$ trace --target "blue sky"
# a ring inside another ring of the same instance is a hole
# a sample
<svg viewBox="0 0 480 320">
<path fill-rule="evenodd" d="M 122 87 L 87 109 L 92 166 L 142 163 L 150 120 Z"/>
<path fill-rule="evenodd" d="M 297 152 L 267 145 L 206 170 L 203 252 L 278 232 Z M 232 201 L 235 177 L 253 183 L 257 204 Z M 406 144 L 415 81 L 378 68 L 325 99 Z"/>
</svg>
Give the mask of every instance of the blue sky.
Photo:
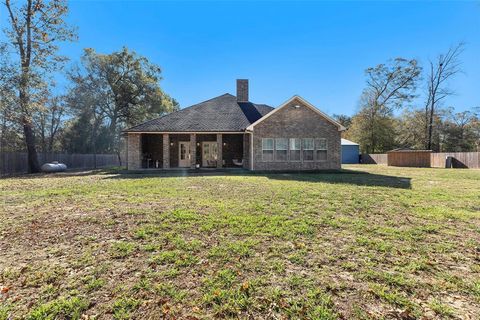
<svg viewBox="0 0 480 320">
<path fill-rule="evenodd" d="M 299 94 L 327 113 L 353 114 L 356 110 L 358 99 L 365 83 L 364 69 L 395 57 L 416 58 L 423 65 L 453 44 L 463 41 L 468 44 L 462 57 L 464 73 L 456 77 L 451 85 L 458 93 L 446 102 L 461 111 L 480 105 L 480 2 L 359 2 L 355 1 L 335 2 L 273 2 L 224 2 L 99 1 L 78 1 L 70 1 L 69 21 L 78 27 L 79 42 L 62 45 L 62 52 L 77 62 L 84 47 L 91 47 L 100 52 L 108 53 L 126 46 L 147 57 L 162 67 L 164 79 L 161 84 L 165 91 L 178 100 L 183 107 L 229 92 L 235 94 L 235 78 L 250 78 L 250 96 L 252 101 L 276 106 L 295 94 Z M 5 11 L 2 7 L 1 14 L 3 21 Z"/>
</svg>

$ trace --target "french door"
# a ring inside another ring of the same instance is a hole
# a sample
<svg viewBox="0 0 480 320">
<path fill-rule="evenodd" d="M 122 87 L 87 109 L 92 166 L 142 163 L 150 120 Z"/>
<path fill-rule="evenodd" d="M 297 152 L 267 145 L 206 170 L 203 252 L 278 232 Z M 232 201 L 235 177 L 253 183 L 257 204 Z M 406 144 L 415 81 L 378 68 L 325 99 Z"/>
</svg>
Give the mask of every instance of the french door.
<svg viewBox="0 0 480 320">
<path fill-rule="evenodd" d="M 218 156 L 218 146 L 217 142 L 203 142 L 202 145 L 202 166 L 205 167 L 215 167 L 217 166 Z"/>
<path fill-rule="evenodd" d="M 181 141 L 183 142 L 179 142 L 179 167 L 190 167 L 191 163 L 190 158 L 191 160 L 190 144 L 189 140 L 185 142 Z"/>
</svg>

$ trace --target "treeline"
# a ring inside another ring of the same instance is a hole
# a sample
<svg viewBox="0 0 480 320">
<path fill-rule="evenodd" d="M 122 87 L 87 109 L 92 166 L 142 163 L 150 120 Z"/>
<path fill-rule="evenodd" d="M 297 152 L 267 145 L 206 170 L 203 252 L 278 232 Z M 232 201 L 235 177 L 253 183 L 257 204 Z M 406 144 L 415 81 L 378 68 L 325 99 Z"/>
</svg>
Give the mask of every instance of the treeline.
<svg viewBox="0 0 480 320">
<path fill-rule="evenodd" d="M 465 46 L 460 43 L 437 57 L 434 61 L 430 61 L 424 71 L 417 61 L 399 58 L 366 70 L 366 86 L 361 95 L 358 112 L 354 116 L 338 115 L 333 116 L 347 128 L 343 135 L 347 139 L 360 143 L 361 153 L 382 153 L 397 148 L 408 148 L 432 150 L 438 152 L 457 152 L 480 151 L 480 107 L 471 106 L 470 111 L 456 112 L 454 107 L 447 105 L 445 99 L 456 93 L 449 86 L 451 80 L 462 71 L 460 58 Z"/>
<path fill-rule="evenodd" d="M 14 2 L 4 0 L 2 6 L 6 14 L 8 26 L 4 29 L 7 41 L 0 44 L 0 152 L 15 151 L 28 151 L 29 172 L 38 172 L 40 168 L 36 152 L 97 153 L 121 153 L 121 131 L 125 128 L 178 109 L 178 103 L 161 89 L 160 83 L 162 79 L 160 67 L 152 63 L 148 59 L 125 47 L 116 52 L 101 54 L 92 49 L 85 49 L 80 60 L 67 65 L 68 58 L 59 54 L 59 43 L 77 40 L 76 30 L 64 21 L 69 8 L 65 0 L 29 0 Z M 455 93 L 449 88 L 449 83 L 461 70 L 460 58 L 465 45 L 459 44 L 429 63 L 424 70 L 417 61 L 399 58 L 366 70 L 366 86 L 359 101 L 359 110 L 353 117 L 338 114 L 337 118 L 348 130 L 344 133 L 346 138 L 361 144 L 362 152 L 373 153 L 384 152 L 397 147 L 407 147 L 440 151 L 471 151 L 480 149 L 480 109 L 471 107 L 469 111 L 459 112 L 446 104 L 446 98 Z M 68 85 L 59 88 L 56 84 L 59 73 L 66 77 Z"/>
<path fill-rule="evenodd" d="M 67 64 L 68 58 L 59 54 L 59 43 L 77 40 L 76 30 L 65 22 L 68 6 L 65 0 L 30 0 L 15 2 L 5 0 L 1 5 L 7 14 L 8 24 L 4 31 L 8 41 L 0 44 L 0 152 L 15 151 L 28 151 L 29 172 L 38 172 L 40 168 L 37 152 L 47 153 L 56 152 L 79 153 L 121 153 L 121 131 L 125 128 L 178 109 L 178 103 L 161 89 L 161 69 L 146 58 L 125 47 L 116 52 L 101 54 L 92 49 L 85 49 L 81 59 L 71 64 Z M 59 74 L 65 76 L 68 84 L 60 88 L 55 84 Z"/>
</svg>

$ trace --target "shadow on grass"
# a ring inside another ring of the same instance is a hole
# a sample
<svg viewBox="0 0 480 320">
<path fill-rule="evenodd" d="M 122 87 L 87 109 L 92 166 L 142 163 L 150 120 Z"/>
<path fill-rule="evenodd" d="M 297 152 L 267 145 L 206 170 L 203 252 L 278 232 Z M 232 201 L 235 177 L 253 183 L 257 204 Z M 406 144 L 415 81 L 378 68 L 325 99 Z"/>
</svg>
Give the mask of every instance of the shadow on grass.
<svg viewBox="0 0 480 320">
<path fill-rule="evenodd" d="M 361 186 L 372 186 L 396 188 L 407 189 L 411 189 L 411 178 L 376 174 L 370 173 L 365 171 L 344 169 L 335 171 L 297 172 L 251 172 L 243 169 L 227 170 L 180 170 L 158 171 L 154 170 L 148 171 L 134 171 L 134 172 L 123 170 L 117 171 L 106 170 L 101 173 L 105 175 L 105 179 L 137 179 L 159 177 L 169 178 L 172 177 L 193 177 L 216 176 L 253 176 L 264 177 L 274 180 L 279 180 L 309 182 L 317 183 L 316 182 L 336 184 L 349 184 Z"/>
</svg>

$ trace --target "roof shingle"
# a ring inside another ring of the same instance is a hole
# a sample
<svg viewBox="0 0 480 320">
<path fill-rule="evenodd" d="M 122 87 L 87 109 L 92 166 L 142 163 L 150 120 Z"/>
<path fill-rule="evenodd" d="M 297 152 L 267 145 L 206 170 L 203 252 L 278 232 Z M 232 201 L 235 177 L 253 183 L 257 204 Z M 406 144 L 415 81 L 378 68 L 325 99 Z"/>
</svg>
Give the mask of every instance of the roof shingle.
<svg viewBox="0 0 480 320">
<path fill-rule="evenodd" d="M 143 123 L 125 130 L 127 132 L 232 132 L 244 131 L 250 125 L 274 109 L 266 104 L 256 104 L 249 102 L 237 102 L 236 97 L 230 94 L 225 94 L 214 98 L 169 114 Z"/>
</svg>

